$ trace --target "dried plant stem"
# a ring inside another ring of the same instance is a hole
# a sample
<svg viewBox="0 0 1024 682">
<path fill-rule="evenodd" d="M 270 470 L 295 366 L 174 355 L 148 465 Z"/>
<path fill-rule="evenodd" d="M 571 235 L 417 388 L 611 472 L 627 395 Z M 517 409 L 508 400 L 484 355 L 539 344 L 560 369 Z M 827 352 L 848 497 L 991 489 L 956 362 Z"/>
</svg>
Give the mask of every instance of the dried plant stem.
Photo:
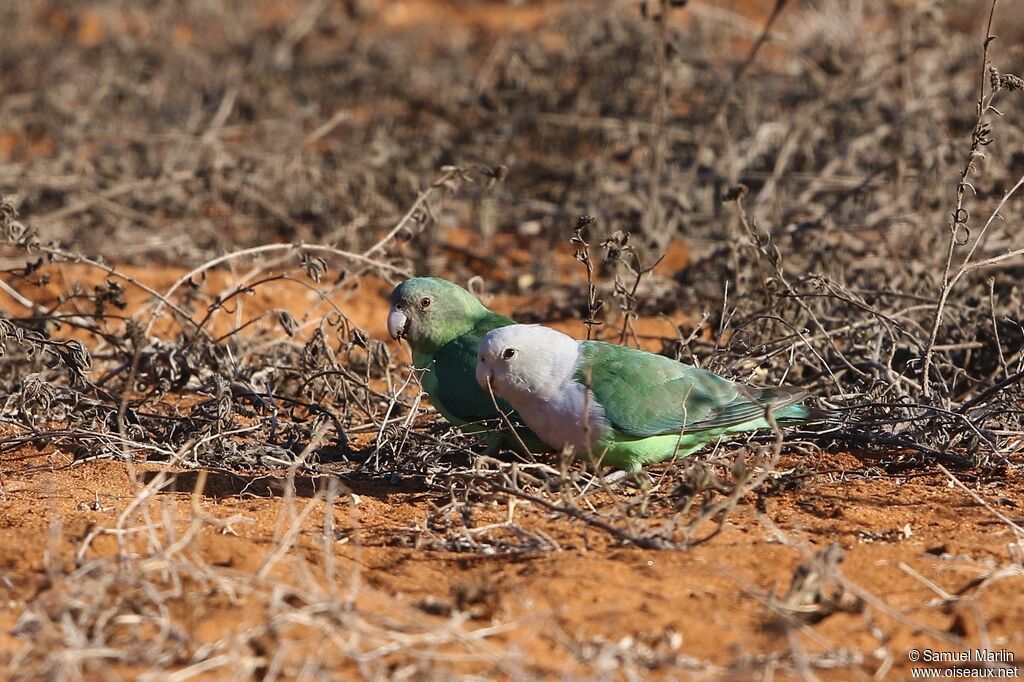
<svg viewBox="0 0 1024 682">
<path fill-rule="evenodd" d="M 956 200 L 949 227 L 950 231 L 939 299 L 936 305 L 932 330 L 923 356 L 921 378 L 923 397 L 930 398 L 932 390 L 930 373 L 934 348 L 947 297 L 952 286 L 950 275 L 955 248 L 962 243 L 960 236 L 961 228 L 966 231 L 968 216 L 964 204 L 967 189 L 974 187 L 966 180 L 975 167 L 975 160 L 982 156 L 981 148 L 988 144 L 990 131 L 983 121 L 992 99 L 986 104 L 985 95 L 989 61 L 988 57 L 989 45 L 996 38 L 992 33 L 992 26 L 997 0 L 992 0 L 983 45 L 975 122 L 972 131 L 970 147 L 966 162 L 962 168 L 956 190 Z M 982 235 L 975 242 L 976 249 Z"/>
<path fill-rule="evenodd" d="M 990 215 L 971 248 L 964 258 L 956 273 L 951 276 L 948 275 L 952 254 L 947 260 L 946 273 L 935 312 L 931 331 L 924 355 L 922 371 L 922 392 L 926 398 L 930 396 L 930 371 L 932 356 L 936 348 L 936 340 L 942 320 L 943 311 L 953 288 L 962 277 L 969 272 L 984 267 L 1001 263 L 1024 255 L 1024 248 L 1019 248 L 1006 253 L 973 263 L 970 262 L 986 232 L 1007 202 L 1024 184 L 1024 175 L 1022 175 L 1015 184 L 1006 192 Z"/>
<path fill-rule="evenodd" d="M 374 260 L 358 254 L 328 246 L 307 244 L 270 244 L 244 249 L 226 254 L 208 261 L 179 278 L 162 296 L 153 292 L 158 297 L 159 301 L 151 315 L 144 331 L 147 336 L 151 334 L 152 329 L 165 305 L 169 305 L 168 300 L 180 287 L 193 278 L 213 268 L 230 261 L 271 252 L 294 250 L 298 253 L 309 252 L 325 253 L 386 270 L 393 273 L 404 275 L 409 274 L 401 269 L 383 262 Z"/>
<path fill-rule="evenodd" d="M 362 259 L 368 259 L 372 254 L 381 249 L 398 234 L 409 225 L 409 223 L 425 209 L 433 195 L 442 191 L 456 181 L 465 178 L 465 173 L 461 168 L 455 167 L 446 168 L 441 177 L 434 181 L 427 189 L 420 192 L 413 204 L 405 214 L 388 233 L 361 255 Z"/>
<path fill-rule="evenodd" d="M 670 8 L 668 0 L 661 0 L 659 13 L 657 19 L 657 38 L 655 43 L 656 55 L 655 81 L 657 93 L 653 110 L 652 122 L 653 132 L 650 143 L 651 166 L 649 183 L 648 212 L 646 223 L 648 234 L 657 236 L 660 244 L 664 238 L 664 211 L 661 203 L 660 192 L 664 163 L 665 130 L 667 103 L 667 63 L 668 19 Z"/>
<path fill-rule="evenodd" d="M 715 110 L 708 120 L 714 126 L 718 125 L 738 87 L 750 66 L 754 63 L 755 58 L 771 36 L 771 29 L 787 4 L 788 0 L 775 0 L 774 6 L 749 53 L 733 72 L 733 76 L 725 93 L 719 100 Z"/>
<path fill-rule="evenodd" d="M 587 340 L 593 339 L 593 330 L 602 323 L 594 317 L 603 306 L 603 302 L 597 299 L 597 286 L 595 281 L 593 261 L 590 256 L 589 245 L 583 235 L 583 229 L 594 224 L 595 219 L 589 216 L 581 216 L 577 221 L 571 241 L 575 250 L 575 258 L 585 266 L 587 281 L 587 317 L 583 320 L 587 330 Z"/>
<path fill-rule="evenodd" d="M 994 515 L 1012 531 L 1019 541 L 1024 537 L 1024 529 L 1017 523 L 995 508 L 974 491 L 969 488 L 945 467 L 940 464 L 936 466 L 950 479 L 951 483 L 965 492 L 977 503 Z"/>
</svg>

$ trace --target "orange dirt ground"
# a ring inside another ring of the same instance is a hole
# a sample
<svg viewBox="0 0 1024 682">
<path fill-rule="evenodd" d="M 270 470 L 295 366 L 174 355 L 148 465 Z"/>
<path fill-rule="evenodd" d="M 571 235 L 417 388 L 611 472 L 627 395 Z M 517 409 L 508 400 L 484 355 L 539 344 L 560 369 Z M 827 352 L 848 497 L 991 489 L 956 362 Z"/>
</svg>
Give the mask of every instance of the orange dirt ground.
<svg viewBox="0 0 1024 682">
<path fill-rule="evenodd" d="M 522 501 L 511 509 L 496 504 L 471 532 L 502 533 L 505 521 L 547 536 L 559 551 L 492 558 L 432 550 L 425 517 L 448 501 L 441 495 L 375 483 L 341 495 L 328 509 L 315 498 L 293 548 L 267 573 L 286 583 L 305 571 L 324 576 L 323 523 L 332 514 L 338 540 L 332 544 L 334 580 L 355 593 L 355 603 L 401 613 L 425 631 L 442 630 L 456 621 L 466 632 L 481 631 L 476 653 L 453 666 L 459 672 L 551 677 L 592 675 L 602 656 L 637 657 L 662 675 L 760 677 L 795 650 L 806 661 L 840 653 L 847 659 L 834 674 L 818 669 L 819 678 L 908 677 L 910 648 L 944 650 L 975 647 L 1012 651 L 1023 661 L 1024 573 L 1010 559 L 1021 555 L 1011 523 L 1024 505 L 1024 487 L 1017 481 L 969 486 L 990 510 L 940 472 L 863 477 L 866 462 L 851 454 L 823 454 L 799 462 L 812 472 L 801 489 L 765 497 L 761 513 L 748 495 L 716 538 L 687 551 L 643 550 L 620 545 L 584 523 L 553 518 L 538 506 Z M 117 537 L 101 532 L 75 560 L 91 530 L 112 528 L 137 493 L 135 480 L 148 481 L 161 467 L 100 460 L 70 466 L 70 455 L 45 446 L 5 454 L 0 481 L 0 628 L 0 650 L 15 652 L 26 643 L 11 634 L 26 599 L 53 586 L 54 565 L 70 572 L 90 558 L 117 555 Z M 177 481 L 134 512 L 121 527 L 139 527 L 145 512 L 182 531 L 198 511 L 217 520 L 234 517 L 229 526 L 203 524 L 188 551 L 197 563 L 245 577 L 259 571 L 276 548 L 290 510 L 307 505 L 317 481 L 299 478 L 294 500 L 285 498 L 283 471 L 252 478 L 226 472 L 207 472 L 205 485 L 193 502 L 198 473 L 182 470 Z M 848 581 L 842 603 L 864 602 L 794 630 L 780 627 L 772 609 L 786 595 L 800 562 L 836 541 L 846 553 L 839 569 Z M 264 621 L 263 606 L 195 596 L 181 602 L 182 620 L 198 639 L 212 641 Z M 364 276 L 361 286 L 334 298 L 351 322 L 381 339 L 388 283 Z M 244 303 L 244 319 L 274 307 L 288 308 L 300 319 L 313 303 L 265 287 Z M 53 266 L 50 288 L 21 292 L 43 303 L 73 282 L 96 283 L 82 265 Z M 182 273 L 125 269 L 155 288 L 165 288 Z M 497 299 L 491 304 L 506 314 L 530 301 Z M 658 656 L 672 656 L 675 666 L 658 666 Z M 157 532 L 161 542 L 172 542 L 166 528 Z M 561 325 L 580 333 L 581 323 Z M 781 468 L 798 463 L 789 456 Z"/>
</svg>

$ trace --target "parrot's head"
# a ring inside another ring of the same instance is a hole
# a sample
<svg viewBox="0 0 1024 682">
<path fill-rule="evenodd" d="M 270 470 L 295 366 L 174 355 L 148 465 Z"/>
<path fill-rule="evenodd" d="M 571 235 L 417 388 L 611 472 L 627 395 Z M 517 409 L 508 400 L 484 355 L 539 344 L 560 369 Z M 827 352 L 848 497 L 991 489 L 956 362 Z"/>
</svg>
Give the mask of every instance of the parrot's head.
<svg viewBox="0 0 1024 682">
<path fill-rule="evenodd" d="M 387 320 L 388 332 L 393 339 L 406 339 L 415 351 L 431 352 L 472 328 L 481 315 L 488 311 L 469 291 L 447 280 L 428 277 L 420 277 L 404 281 L 393 290 L 390 297 L 390 308 Z"/>
<path fill-rule="evenodd" d="M 558 389 L 566 379 L 574 373 L 578 354 L 578 342 L 559 331 L 538 325 L 511 325 L 493 330 L 486 335 L 479 346 L 476 373 L 477 382 L 487 391 L 488 383 L 495 394 L 515 404 L 516 395 L 532 394 L 536 398 L 542 398 L 550 391 Z"/>
</svg>

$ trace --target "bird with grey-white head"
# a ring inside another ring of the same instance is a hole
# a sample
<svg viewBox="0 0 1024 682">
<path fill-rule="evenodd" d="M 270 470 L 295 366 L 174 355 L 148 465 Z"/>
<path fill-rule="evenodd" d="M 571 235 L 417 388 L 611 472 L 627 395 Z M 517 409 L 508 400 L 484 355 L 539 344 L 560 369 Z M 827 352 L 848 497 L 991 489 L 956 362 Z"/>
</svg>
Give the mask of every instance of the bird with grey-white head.
<svg viewBox="0 0 1024 682">
<path fill-rule="evenodd" d="M 721 436 L 771 427 L 765 411 L 770 410 L 778 426 L 788 426 L 826 418 L 828 414 L 802 404 L 806 391 L 786 386 L 763 388 L 741 385 L 711 372 L 645 351 L 597 341 L 578 341 L 554 329 L 538 325 L 510 325 L 489 331 L 481 341 L 476 369 L 477 382 L 507 402 L 519 413 L 525 424 L 553 449 L 572 448 L 574 454 L 630 471 L 668 459 L 690 455 Z"/>
</svg>

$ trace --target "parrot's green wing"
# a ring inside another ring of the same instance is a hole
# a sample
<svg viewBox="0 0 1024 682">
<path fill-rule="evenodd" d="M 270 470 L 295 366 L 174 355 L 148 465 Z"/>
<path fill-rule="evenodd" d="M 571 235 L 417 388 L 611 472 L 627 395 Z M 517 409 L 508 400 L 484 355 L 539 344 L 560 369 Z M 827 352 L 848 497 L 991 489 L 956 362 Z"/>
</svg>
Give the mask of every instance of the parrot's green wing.
<svg viewBox="0 0 1024 682">
<path fill-rule="evenodd" d="M 691 433 L 733 427 L 764 416 L 766 406 L 770 404 L 775 412 L 793 405 L 806 396 L 803 390 L 790 387 L 762 388 L 744 387 L 705 370 L 683 364 L 662 356 L 630 348 L 594 341 L 581 342 L 581 357 L 576 379 L 591 388 L 595 399 L 604 409 L 608 420 L 615 429 L 631 436 L 642 437 L 684 432 Z M 799 420 L 806 408 L 799 409 L 792 417 Z"/>
<path fill-rule="evenodd" d="M 497 418 L 489 393 L 480 387 L 476 380 L 477 351 L 484 335 L 493 329 L 513 324 L 513 320 L 489 311 L 479 319 L 472 328 L 443 346 L 430 358 L 414 358 L 417 367 L 426 370 L 423 376 L 424 387 L 430 395 L 435 406 L 450 421 L 460 424 Z M 498 405 L 507 413 L 512 408 L 499 399 Z"/>
</svg>

